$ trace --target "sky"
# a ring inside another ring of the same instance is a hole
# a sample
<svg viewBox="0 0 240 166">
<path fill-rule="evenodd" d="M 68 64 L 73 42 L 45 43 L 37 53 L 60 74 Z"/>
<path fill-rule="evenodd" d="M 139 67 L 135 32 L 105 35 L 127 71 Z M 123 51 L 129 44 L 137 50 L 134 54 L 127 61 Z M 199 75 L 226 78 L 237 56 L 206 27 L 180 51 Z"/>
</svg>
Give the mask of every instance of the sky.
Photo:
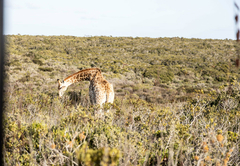
<svg viewBox="0 0 240 166">
<path fill-rule="evenodd" d="M 162 37 L 175 37 L 194 38 L 231 39 L 235 39 L 236 26 L 234 20 L 235 11 L 233 0 L 5 0 L 4 8 L 5 14 L 4 18 L 5 22 L 4 30 L 4 34 L 39 35 L 59 35 L 82 36 L 112 36 L 151 37 L 155 38 Z M 236 0 L 236 2 L 240 5 L 240 0 Z"/>
</svg>

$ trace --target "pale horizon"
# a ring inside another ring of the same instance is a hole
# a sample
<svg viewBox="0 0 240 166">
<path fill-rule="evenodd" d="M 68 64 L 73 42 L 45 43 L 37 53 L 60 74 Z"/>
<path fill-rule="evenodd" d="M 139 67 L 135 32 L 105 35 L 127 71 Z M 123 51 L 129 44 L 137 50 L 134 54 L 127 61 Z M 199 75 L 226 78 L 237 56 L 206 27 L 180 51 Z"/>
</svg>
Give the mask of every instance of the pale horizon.
<svg viewBox="0 0 240 166">
<path fill-rule="evenodd" d="M 236 26 L 234 20 L 234 15 L 236 11 L 234 9 L 233 1 L 222 0 L 200 1 L 192 1 L 188 0 L 178 1 L 175 0 L 171 1 L 156 0 L 144 1 L 146 0 L 114 1 L 107 0 L 99 1 L 95 0 L 85 1 L 68 0 L 68 4 L 66 1 L 57 1 L 37 0 L 33 2 L 29 0 L 22 0 L 21 2 L 17 0 L 9 0 L 5 2 L 5 17 L 4 35 L 33 35 L 56 36 L 62 35 L 67 36 L 75 36 L 79 37 L 96 36 L 129 37 L 148 37 L 152 38 L 175 37 L 209 39 L 230 39 L 235 40 L 235 36 Z"/>
</svg>

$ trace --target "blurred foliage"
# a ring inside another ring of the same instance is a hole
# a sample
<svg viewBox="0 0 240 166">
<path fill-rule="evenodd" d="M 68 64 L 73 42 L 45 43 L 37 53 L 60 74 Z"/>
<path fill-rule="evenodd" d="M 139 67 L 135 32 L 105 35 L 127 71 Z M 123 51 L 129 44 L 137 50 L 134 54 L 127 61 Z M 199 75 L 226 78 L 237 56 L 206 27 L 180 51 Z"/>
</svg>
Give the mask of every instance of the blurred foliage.
<svg viewBox="0 0 240 166">
<path fill-rule="evenodd" d="M 78 150 L 79 158 L 79 165 L 84 164 L 82 165 L 91 166 L 97 165 L 96 166 L 100 165 L 105 166 L 112 165 L 110 166 L 118 165 L 120 156 L 121 156 L 119 150 L 118 150 L 114 148 L 113 149 L 107 148 L 106 147 L 95 150 L 93 149 L 89 149 L 85 143 L 79 151 Z"/>
</svg>

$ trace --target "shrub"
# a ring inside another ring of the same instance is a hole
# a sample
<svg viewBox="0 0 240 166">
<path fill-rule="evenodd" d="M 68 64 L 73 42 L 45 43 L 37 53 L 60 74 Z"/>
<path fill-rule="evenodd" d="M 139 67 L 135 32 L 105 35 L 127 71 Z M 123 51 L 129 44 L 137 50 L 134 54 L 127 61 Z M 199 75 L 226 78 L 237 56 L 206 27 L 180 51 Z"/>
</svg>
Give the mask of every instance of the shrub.
<svg viewBox="0 0 240 166">
<path fill-rule="evenodd" d="M 34 61 L 32 62 L 41 66 L 45 64 L 39 59 L 36 59 L 36 58 L 31 61 Z"/>
<path fill-rule="evenodd" d="M 45 67 L 39 67 L 39 70 L 47 72 L 52 72 L 54 69 L 53 68 Z"/>
<path fill-rule="evenodd" d="M 154 65 L 146 69 L 144 73 L 143 74 L 144 77 L 155 78 L 161 80 L 159 81 L 165 83 L 167 82 L 171 82 L 173 80 L 174 76 L 173 71 L 172 73 L 171 69 L 165 67 L 160 65 Z"/>
<path fill-rule="evenodd" d="M 119 164 L 119 160 L 121 156 L 121 155 L 120 151 L 114 148 L 106 148 L 106 147 L 94 150 L 95 149 L 89 149 L 89 148 L 85 143 L 80 150 L 78 152 L 78 159 L 79 165 L 94 166 L 94 165 L 98 166 L 103 165 L 113 165 L 111 166 L 117 165 Z"/>
</svg>

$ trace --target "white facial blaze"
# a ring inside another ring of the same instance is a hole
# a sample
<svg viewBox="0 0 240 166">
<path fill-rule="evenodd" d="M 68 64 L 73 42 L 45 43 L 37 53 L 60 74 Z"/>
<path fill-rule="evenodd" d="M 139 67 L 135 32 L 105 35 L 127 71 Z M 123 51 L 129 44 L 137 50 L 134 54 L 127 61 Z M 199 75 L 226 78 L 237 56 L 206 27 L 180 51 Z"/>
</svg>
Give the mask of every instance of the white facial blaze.
<svg viewBox="0 0 240 166">
<path fill-rule="evenodd" d="M 60 82 L 58 79 L 58 85 L 59 83 L 58 87 L 59 91 L 59 97 L 62 97 L 64 93 L 67 89 L 67 88 L 69 85 L 69 83 L 67 82 L 62 81 L 64 82 Z"/>
<path fill-rule="evenodd" d="M 62 97 L 64 93 L 67 89 L 67 87 L 66 86 L 62 86 L 60 90 L 59 88 L 59 97 Z"/>
</svg>

